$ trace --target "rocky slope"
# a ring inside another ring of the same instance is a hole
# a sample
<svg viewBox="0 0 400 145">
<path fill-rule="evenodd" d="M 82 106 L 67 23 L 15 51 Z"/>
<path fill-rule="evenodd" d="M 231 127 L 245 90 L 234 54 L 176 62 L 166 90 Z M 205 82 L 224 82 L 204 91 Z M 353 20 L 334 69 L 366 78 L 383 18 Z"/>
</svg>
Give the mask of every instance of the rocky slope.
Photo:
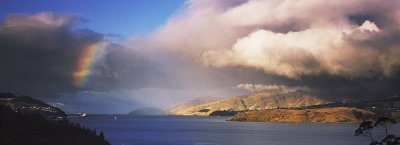
<svg viewBox="0 0 400 145">
<path fill-rule="evenodd" d="M 224 99 L 191 107 L 187 108 L 180 109 L 176 109 L 170 112 L 170 114 L 175 115 L 192 115 L 207 116 L 216 111 L 236 111 L 259 110 L 279 108 L 288 108 L 309 106 L 330 103 L 329 101 L 321 99 L 314 94 L 309 92 L 301 91 L 294 91 L 296 92 L 282 93 L 277 92 L 273 93 L 263 93 L 253 94 L 235 97 L 231 97 Z"/>
<path fill-rule="evenodd" d="M 365 120 L 371 120 L 375 118 L 375 113 L 365 110 L 353 108 L 345 107 L 335 107 L 333 108 L 329 108 L 307 109 L 303 110 L 287 109 L 276 109 L 257 111 L 253 111 L 241 113 L 237 114 L 230 119 L 230 121 L 239 121 L 262 122 L 312 122 L 317 123 L 315 122 L 326 123 L 337 123 L 341 122 L 352 123 L 359 123 Z"/>
</svg>

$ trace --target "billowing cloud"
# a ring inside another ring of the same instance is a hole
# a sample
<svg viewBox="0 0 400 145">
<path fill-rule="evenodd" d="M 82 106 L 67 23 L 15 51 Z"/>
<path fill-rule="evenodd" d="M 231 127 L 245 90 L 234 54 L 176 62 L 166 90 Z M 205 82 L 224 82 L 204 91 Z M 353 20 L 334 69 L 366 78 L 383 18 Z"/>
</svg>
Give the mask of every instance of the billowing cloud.
<svg viewBox="0 0 400 145">
<path fill-rule="evenodd" d="M 246 83 L 242 84 L 238 84 L 235 88 L 245 90 L 251 92 L 288 92 L 293 92 L 298 90 L 305 91 L 311 91 L 311 89 L 309 87 L 305 86 L 290 86 L 280 85 L 272 84 L 274 85 L 257 84 Z"/>
<path fill-rule="evenodd" d="M 392 54 L 398 54 L 400 50 L 396 43 L 386 48 L 369 46 L 362 46 L 354 42 L 365 43 L 378 39 L 379 35 L 386 35 L 379 32 L 379 28 L 367 19 L 361 27 L 354 27 L 348 30 L 339 30 L 332 28 L 312 28 L 296 32 L 278 33 L 266 30 L 259 30 L 251 33 L 249 36 L 238 39 L 231 50 L 208 51 L 203 54 L 203 58 L 207 64 L 219 67 L 223 66 L 236 65 L 245 66 L 260 69 L 267 73 L 275 74 L 294 78 L 298 78 L 303 75 L 314 75 L 322 73 L 326 73 L 334 75 L 343 75 L 352 77 L 369 76 L 373 73 L 388 77 L 392 77 L 397 70 L 392 69 L 400 64 L 400 59 Z"/>
<path fill-rule="evenodd" d="M 307 76 L 326 74 L 349 77 L 349 78 L 378 76 L 387 77 L 397 77 L 400 60 L 397 56 L 400 52 L 399 43 L 399 33 L 400 3 L 396 1 L 390 1 L 383 3 L 377 0 L 360 1 L 354 0 L 344 2 L 334 1 L 315 1 L 301 2 L 293 0 L 272 0 L 264 1 L 258 0 L 223 2 L 225 1 L 204 1 L 187 1 L 186 9 L 172 18 L 150 37 L 151 42 L 157 42 L 162 49 L 174 52 L 206 65 L 219 68 L 226 67 L 244 67 L 263 71 L 267 74 L 278 75 L 296 79 Z"/>
</svg>

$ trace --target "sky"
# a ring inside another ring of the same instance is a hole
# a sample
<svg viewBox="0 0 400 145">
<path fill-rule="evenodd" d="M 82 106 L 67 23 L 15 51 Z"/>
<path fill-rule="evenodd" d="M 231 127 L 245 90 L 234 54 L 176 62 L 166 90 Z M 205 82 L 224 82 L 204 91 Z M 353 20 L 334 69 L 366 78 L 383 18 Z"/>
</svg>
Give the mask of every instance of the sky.
<svg viewBox="0 0 400 145">
<path fill-rule="evenodd" d="M 209 96 L 220 97 L 227 97 L 259 92 L 304 90 L 318 92 L 321 97 L 330 100 L 357 100 L 376 99 L 398 95 L 400 91 L 400 34 L 400 2 L 373 0 L 326 1 L 312 0 L 307 1 L 285 0 L 233 0 L 229 1 L 217 0 L 173 0 L 169 1 L 151 0 L 123 1 L 113 2 L 104 0 L 98 1 L 12 1 L 2 0 L 0 4 L 0 64 L 2 68 L 0 72 L 0 90 L 33 96 L 70 113 L 82 112 L 95 113 L 125 113 L 141 107 L 152 107 L 165 108 L 192 98 Z"/>
<path fill-rule="evenodd" d="M 83 20 L 75 27 L 82 28 L 87 28 L 106 35 L 122 37 L 123 38 L 136 35 L 145 35 L 150 33 L 165 22 L 168 18 L 180 9 L 184 4 L 184 0 L 170 0 L 161 4 L 159 0 L 136 0 L 132 1 L 128 0 L 113 1 L 113 2 L 106 0 L 88 0 L 84 1 L 76 0 L 70 0 L 66 1 L 56 0 L 26 1 L 2 0 L 0 7 L 0 19 L 4 20 L 8 14 L 17 13 L 36 14 L 34 13 L 49 12 L 63 14 L 78 15 Z"/>
</svg>

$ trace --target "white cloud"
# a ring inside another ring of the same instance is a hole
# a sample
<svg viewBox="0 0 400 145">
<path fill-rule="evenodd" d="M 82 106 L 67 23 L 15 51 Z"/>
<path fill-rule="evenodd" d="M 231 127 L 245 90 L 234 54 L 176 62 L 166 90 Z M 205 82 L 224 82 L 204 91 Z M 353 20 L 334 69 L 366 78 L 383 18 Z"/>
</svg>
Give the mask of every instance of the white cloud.
<svg viewBox="0 0 400 145">
<path fill-rule="evenodd" d="M 33 26 L 43 28 L 54 28 L 64 26 L 70 24 L 73 20 L 78 18 L 78 16 L 69 14 L 55 14 L 51 12 L 41 12 L 43 13 L 38 13 L 33 15 L 31 14 L 11 14 L 7 15 L 6 22 L 5 21 L 6 26 L 11 27 L 16 27 L 27 26 L 31 27 Z"/>
<path fill-rule="evenodd" d="M 66 105 L 65 104 L 58 102 L 51 102 L 48 104 L 54 107 L 61 108 L 62 108 Z"/>
<path fill-rule="evenodd" d="M 377 33 L 379 30 L 379 29 L 374 22 L 372 22 L 368 20 L 366 20 L 359 28 L 359 29 L 364 31 L 367 30 L 372 32 L 376 31 Z"/>
<path fill-rule="evenodd" d="M 276 74 L 293 78 L 297 78 L 302 74 L 315 74 L 320 72 L 325 68 L 330 69 L 334 60 L 328 60 L 331 56 L 328 52 L 331 47 L 340 47 L 342 44 L 342 33 L 337 31 L 333 31 L 329 29 L 310 29 L 305 31 L 284 33 L 276 33 L 264 30 L 259 30 L 252 33 L 248 36 L 240 39 L 236 42 L 231 50 L 216 51 L 214 50 L 205 52 L 203 55 L 203 59 L 206 64 L 218 67 L 230 65 L 237 65 L 248 66 L 263 70 L 267 73 Z"/>
</svg>

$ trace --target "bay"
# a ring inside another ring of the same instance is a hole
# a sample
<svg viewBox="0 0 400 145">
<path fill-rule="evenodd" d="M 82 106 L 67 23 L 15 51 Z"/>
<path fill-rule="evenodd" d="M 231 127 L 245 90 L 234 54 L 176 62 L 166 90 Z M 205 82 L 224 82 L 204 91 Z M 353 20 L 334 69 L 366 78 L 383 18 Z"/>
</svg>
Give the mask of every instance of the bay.
<svg viewBox="0 0 400 145">
<path fill-rule="evenodd" d="M 80 123 L 81 125 L 91 129 L 95 128 L 97 132 L 103 131 L 107 140 L 113 145 L 369 145 L 369 139 L 365 137 L 354 136 L 354 131 L 358 128 L 358 124 L 336 123 L 277 123 L 255 122 L 238 122 L 226 121 L 228 117 L 208 117 L 186 116 L 139 116 L 117 115 L 88 115 L 87 117 L 70 120 L 73 122 Z M 399 133 L 399 126 L 395 126 L 390 130 Z M 381 131 L 377 130 L 378 134 Z"/>
</svg>

